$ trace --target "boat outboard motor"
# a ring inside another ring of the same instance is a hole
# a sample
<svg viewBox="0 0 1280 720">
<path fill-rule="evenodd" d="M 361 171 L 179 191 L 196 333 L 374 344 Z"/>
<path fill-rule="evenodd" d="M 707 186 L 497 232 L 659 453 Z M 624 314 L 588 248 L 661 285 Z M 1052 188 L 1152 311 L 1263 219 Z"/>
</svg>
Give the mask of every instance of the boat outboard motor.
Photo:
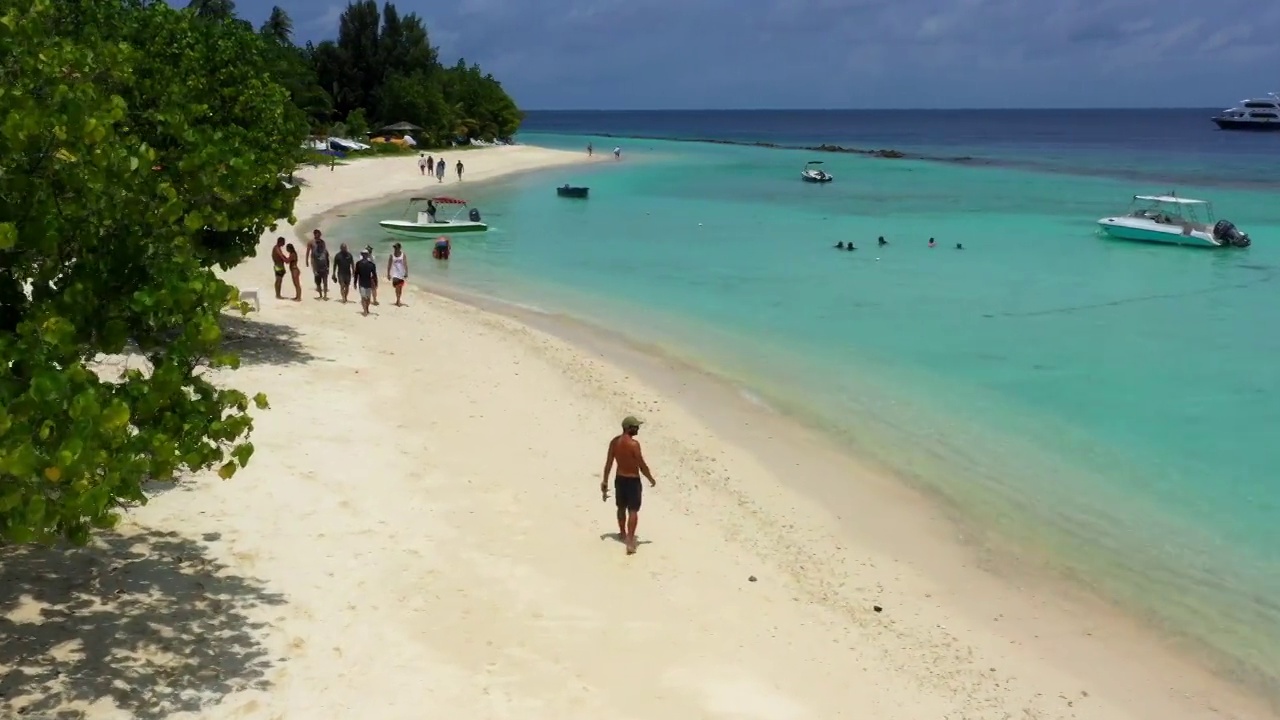
<svg viewBox="0 0 1280 720">
<path fill-rule="evenodd" d="M 1217 222 L 1213 229 L 1213 237 L 1222 244 L 1234 247 L 1247 247 L 1252 243 L 1248 235 L 1240 232 L 1230 221 L 1224 219 Z"/>
<path fill-rule="evenodd" d="M 480 211 L 476 208 L 471 208 L 469 212 L 469 220 L 472 222 L 480 222 L 481 218 Z"/>
</svg>

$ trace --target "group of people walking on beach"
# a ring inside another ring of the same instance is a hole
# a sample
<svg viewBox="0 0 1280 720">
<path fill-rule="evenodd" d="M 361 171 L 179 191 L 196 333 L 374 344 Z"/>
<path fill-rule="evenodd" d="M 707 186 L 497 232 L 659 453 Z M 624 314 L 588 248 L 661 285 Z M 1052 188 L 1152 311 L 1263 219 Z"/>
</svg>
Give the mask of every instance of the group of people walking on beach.
<svg viewBox="0 0 1280 720">
<path fill-rule="evenodd" d="M 378 306 L 378 275 L 372 244 L 361 250 L 359 260 L 350 252 L 346 243 L 341 243 L 339 251 L 331 255 L 320 229 L 314 229 L 311 240 L 305 246 L 304 263 L 313 273 L 317 300 L 328 301 L 330 279 L 338 285 L 341 303 L 347 304 L 351 287 L 355 286 L 359 295 L 363 315 L 368 316 L 370 306 Z M 302 298 L 301 271 L 296 247 L 280 236 L 272 250 L 272 260 L 275 277 L 275 297 L 283 300 L 282 287 L 286 272 L 290 275 L 295 292 L 294 301 L 300 302 Z M 396 306 L 403 306 L 402 293 L 409 271 L 408 260 L 400 242 L 395 242 L 387 261 L 386 276 L 394 288 Z"/>
<path fill-rule="evenodd" d="M 418 163 L 421 174 L 425 176 L 428 172 L 433 172 L 438 182 L 443 182 L 443 178 L 447 167 L 445 159 L 441 157 L 437 159 L 424 153 L 420 154 Z M 463 180 L 464 165 L 460 159 L 455 166 L 456 176 L 459 181 Z"/>
</svg>

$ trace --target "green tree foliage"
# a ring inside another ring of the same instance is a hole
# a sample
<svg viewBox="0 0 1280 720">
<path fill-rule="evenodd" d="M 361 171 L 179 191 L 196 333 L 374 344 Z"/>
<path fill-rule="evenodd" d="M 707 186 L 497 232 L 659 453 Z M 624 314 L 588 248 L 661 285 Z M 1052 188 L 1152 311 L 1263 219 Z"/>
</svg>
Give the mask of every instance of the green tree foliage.
<svg viewBox="0 0 1280 720">
<path fill-rule="evenodd" d="M 362 117 L 376 119 L 375 127 L 405 121 L 423 127 L 428 141 L 440 142 L 448 139 L 511 137 L 518 128 L 524 116 L 494 77 L 460 61 L 448 69 L 440 64 L 437 49 L 430 45 L 427 27 L 415 13 L 400 15 L 393 3 L 386 3 L 380 11 L 376 0 L 358 0 L 349 4 L 341 16 L 337 39 L 308 47 L 305 52 L 316 74 L 317 84 L 328 92 L 333 101 L 334 117 L 352 128 L 351 114 L 362 111 Z"/>
<path fill-rule="evenodd" d="M 325 125 L 333 114 L 332 98 L 319 84 L 306 49 L 295 46 L 293 42 L 293 21 L 282 8 L 275 6 L 259 31 L 267 44 L 271 76 L 288 91 L 290 101 L 304 113 L 312 126 Z"/>
<path fill-rule="evenodd" d="M 364 110 L 360 107 L 348 114 L 345 122 L 345 126 L 348 132 L 353 135 L 358 137 L 366 135 L 370 130 L 369 123 Z"/>
<path fill-rule="evenodd" d="M 235 0 L 191 0 L 186 7 L 201 18 L 211 20 L 230 20 L 235 18 Z"/>
<path fill-rule="evenodd" d="M 263 35 L 280 45 L 292 45 L 293 27 L 292 20 L 284 10 L 278 6 L 273 6 L 269 16 L 261 28 Z"/>
<path fill-rule="evenodd" d="M 278 179 L 294 167 L 307 131 L 305 119 L 270 75 L 271 51 L 261 36 L 240 24 L 140 0 L 0 0 L 0 215 L 0 542 L 50 541 L 60 536 L 83 543 L 92 527 L 111 526 L 119 503 L 144 501 L 143 480 L 214 467 L 228 478 L 251 457 L 249 396 L 212 385 L 204 376 L 204 367 L 234 367 L 238 361 L 220 350 L 219 317 L 236 293 L 213 273 L 252 255 L 257 237 L 279 218 L 290 216 L 297 193 Z M 96 359 L 130 351 L 142 353 L 146 363 L 108 372 Z"/>
</svg>

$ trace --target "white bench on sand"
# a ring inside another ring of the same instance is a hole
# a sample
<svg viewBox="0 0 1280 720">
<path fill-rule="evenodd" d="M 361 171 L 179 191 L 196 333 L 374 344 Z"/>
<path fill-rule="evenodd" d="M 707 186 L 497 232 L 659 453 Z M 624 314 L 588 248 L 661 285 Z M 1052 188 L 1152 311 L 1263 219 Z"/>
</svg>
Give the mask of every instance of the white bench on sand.
<svg viewBox="0 0 1280 720">
<path fill-rule="evenodd" d="M 260 305 L 258 293 L 258 289 L 254 288 L 249 288 L 239 290 L 239 300 L 242 302 L 251 303 L 253 306 L 255 311 L 260 311 Z"/>
</svg>

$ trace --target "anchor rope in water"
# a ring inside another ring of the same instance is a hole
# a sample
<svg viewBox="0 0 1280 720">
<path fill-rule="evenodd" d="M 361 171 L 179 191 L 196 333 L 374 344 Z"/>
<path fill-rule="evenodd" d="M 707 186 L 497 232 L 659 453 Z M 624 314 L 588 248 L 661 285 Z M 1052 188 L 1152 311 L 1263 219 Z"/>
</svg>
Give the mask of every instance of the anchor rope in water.
<svg viewBox="0 0 1280 720">
<path fill-rule="evenodd" d="M 1058 314 L 1063 314 L 1159 300 L 1164 300 L 1203 295 L 1242 289 L 1266 283 L 1275 279 L 1277 268 L 1273 266 L 1242 265 L 1242 268 L 1264 271 L 1263 276 L 1249 281 L 1227 284 L 1180 292 L 1127 297 L 1109 301 L 1021 312 L 986 313 L 983 317 L 1029 317 Z"/>
</svg>

